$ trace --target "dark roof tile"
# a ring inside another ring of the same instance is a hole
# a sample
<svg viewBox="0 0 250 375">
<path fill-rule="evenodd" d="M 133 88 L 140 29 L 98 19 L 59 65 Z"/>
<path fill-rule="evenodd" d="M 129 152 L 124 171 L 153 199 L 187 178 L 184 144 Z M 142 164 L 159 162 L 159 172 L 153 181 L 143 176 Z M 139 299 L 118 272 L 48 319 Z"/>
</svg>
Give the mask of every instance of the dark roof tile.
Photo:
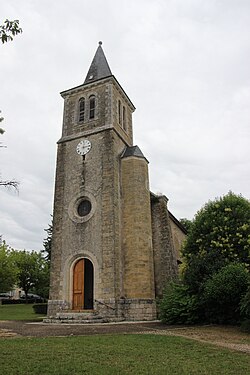
<svg viewBox="0 0 250 375">
<path fill-rule="evenodd" d="M 138 146 L 137 145 L 135 146 L 131 146 L 126 148 L 122 156 L 122 158 L 124 158 L 128 157 L 133 156 L 141 158 L 145 158 L 143 159 L 147 160 Z"/>
<path fill-rule="evenodd" d="M 100 79 L 105 78 L 112 75 L 112 73 L 109 66 L 106 58 L 103 51 L 102 46 L 102 42 L 99 42 L 99 45 L 96 52 L 88 72 L 84 82 L 84 84 L 90 83 Z"/>
</svg>

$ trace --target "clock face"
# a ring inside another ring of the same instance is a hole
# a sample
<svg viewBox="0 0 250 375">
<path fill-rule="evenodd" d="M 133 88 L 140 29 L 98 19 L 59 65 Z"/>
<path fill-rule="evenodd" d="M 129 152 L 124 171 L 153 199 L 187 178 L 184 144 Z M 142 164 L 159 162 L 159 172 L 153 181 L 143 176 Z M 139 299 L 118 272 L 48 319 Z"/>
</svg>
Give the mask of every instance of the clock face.
<svg viewBox="0 0 250 375">
<path fill-rule="evenodd" d="M 85 139 L 85 140 L 80 141 L 78 145 L 77 146 L 76 150 L 79 155 L 84 155 L 88 153 L 90 151 L 91 147 L 91 142 L 89 140 Z"/>
</svg>

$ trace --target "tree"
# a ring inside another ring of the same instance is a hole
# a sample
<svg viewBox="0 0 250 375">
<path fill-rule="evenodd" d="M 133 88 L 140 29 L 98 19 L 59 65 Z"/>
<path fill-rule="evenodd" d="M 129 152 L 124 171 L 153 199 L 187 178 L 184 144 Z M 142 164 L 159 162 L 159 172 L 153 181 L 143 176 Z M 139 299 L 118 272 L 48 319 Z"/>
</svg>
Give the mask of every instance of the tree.
<svg viewBox="0 0 250 375">
<path fill-rule="evenodd" d="M 185 229 L 187 232 L 188 233 L 190 232 L 192 225 L 193 222 L 191 222 L 193 221 L 186 218 L 182 218 L 180 219 L 179 220 L 179 221 Z"/>
<path fill-rule="evenodd" d="M 20 33 L 22 33 L 22 29 L 19 26 L 19 20 L 17 20 L 9 21 L 7 18 L 3 23 L 3 25 L 0 25 L 0 39 L 4 45 L 5 42 L 12 41 L 14 36 L 15 36 Z M 13 188 L 18 191 L 18 187 L 19 183 L 17 181 L 13 180 L 0 180 L 0 186 L 3 186 L 9 188 Z M 4 130 L 0 127 L 0 134 L 4 134 Z M 2 122 L 4 117 L 0 117 L 0 122 Z M 2 147 L 1 144 L 0 142 L 0 147 Z"/>
<path fill-rule="evenodd" d="M 18 188 L 19 182 L 15 180 L 1 180 L 0 178 L 0 186 L 3 186 L 9 188 L 13 188 L 18 191 Z M 4 134 L 4 129 L 0 128 L 0 135 Z M 1 122 L 5 119 L 2 117 L 0 117 L 0 122 Z M 0 143 L 0 147 L 4 147 L 6 146 L 3 146 L 1 142 Z M 1 114 L 1 110 L 0 112 Z"/>
<path fill-rule="evenodd" d="M 1 128 L 0 129 L 0 135 L 4 134 L 5 130 Z M 0 124 L 4 119 L 4 118 L 0 116 Z M 3 144 L 2 143 L 0 141 L 0 147 L 5 147 L 1 145 Z M 1 114 L 1 110 L 0 112 Z"/>
<path fill-rule="evenodd" d="M 246 199 L 239 195 L 230 192 L 226 195 L 209 202 L 196 214 L 190 231 L 183 249 L 183 254 L 185 262 L 184 278 L 185 282 L 189 285 L 193 292 L 199 292 L 202 288 L 203 282 L 223 266 L 232 262 L 237 263 L 241 263 L 249 267 L 250 263 L 250 202 Z"/>
<path fill-rule="evenodd" d="M 44 250 L 42 250 L 42 253 L 45 254 L 45 258 L 50 264 L 51 256 L 51 252 L 52 240 L 53 224 L 53 220 L 52 218 L 52 222 L 47 229 L 45 229 L 43 230 L 47 232 L 47 237 L 43 242 Z"/>
<path fill-rule="evenodd" d="M 0 129 L 0 133 L 1 135 L 5 132 L 4 131 L 1 127 Z M 1 123 L 4 119 L 4 118 L 0 116 L 0 121 Z M 1 110 L 0 112 L 1 114 Z M 1 145 L 1 142 L 0 144 Z M 0 146 L 1 147 L 3 146 Z"/>
<path fill-rule="evenodd" d="M 12 250 L 11 256 L 15 265 L 18 269 L 17 274 L 17 285 L 22 288 L 25 294 L 26 300 L 27 301 L 28 294 L 30 290 L 36 288 L 41 287 L 42 283 L 44 287 L 45 279 L 46 269 L 46 262 L 41 253 L 38 253 L 34 251 L 30 252 L 24 250 L 20 251 Z"/>
<path fill-rule="evenodd" d="M 10 256 L 11 252 L 11 249 L 7 246 L 5 242 L 3 242 L 3 243 L 0 247 L 0 292 L 7 292 L 11 290 L 13 288 L 17 278 L 17 269 L 13 263 Z"/>
<path fill-rule="evenodd" d="M 19 20 L 17 20 L 9 21 L 7 18 L 3 23 L 3 25 L 0 25 L 0 39 L 2 42 L 3 43 L 14 40 L 13 39 L 13 37 L 20 33 L 22 33 L 22 29 L 19 26 Z"/>
<path fill-rule="evenodd" d="M 37 281 L 33 287 L 32 287 L 31 291 L 36 294 L 46 299 L 48 299 L 49 295 L 49 281 L 50 277 L 49 266 L 49 262 L 45 260 L 46 259 L 42 257 L 39 263 L 40 263 Z"/>
<path fill-rule="evenodd" d="M 241 324 L 241 328 L 246 331 L 250 333 L 250 283 L 249 283 L 247 291 L 243 298 L 241 299 L 240 306 Z"/>
<path fill-rule="evenodd" d="M 3 186 L 9 188 L 14 188 L 17 192 L 18 190 L 19 182 L 18 182 L 14 180 L 0 180 L 0 186 Z"/>
<path fill-rule="evenodd" d="M 201 322 L 226 323 L 235 323 L 244 318 L 249 330 L 250 322 L 249 309 L 250 303 L 248 286 L 249 282 L 250 254 L 250 202 L 240 195 L 230 192 L 226 195 L 209 202 L 197 213 L 193 221 L 183 248 L 184 268 L 181 277 L 180 284 L 172 286 L 172 288 L 166 290 L 160 305 L 163 320 L 173 323 L 187 323 L 197 321 Z"/>
<path fill-rule="evenodd" d="M 204 313 L 206 316 L 208 321 L 212 323 L 226 324 L 230 323 L 235 324 L 239 323 L 240 317 L 240 304 L 241 300 L 245 295 L 247 291 L 250 279 L 249 278 L 249 274 L 244 266 L 238 263 L 230 263 L 215 273 L 205 282 L 202 297 L 202 301 L 204 308 Z"/>
<path fill-rule="evenodd" d="M 184 283 L 188 286 L 191 293 L 199 294 L 203 292 L 204 283 L 213 273 L 219 271 L 227 262 L 216 250 L 212 250 L 205 254 L 199 254 L 191 256 L 188 261 L 184 261 L 183 273 L 183 277 Z"/>
</svg>

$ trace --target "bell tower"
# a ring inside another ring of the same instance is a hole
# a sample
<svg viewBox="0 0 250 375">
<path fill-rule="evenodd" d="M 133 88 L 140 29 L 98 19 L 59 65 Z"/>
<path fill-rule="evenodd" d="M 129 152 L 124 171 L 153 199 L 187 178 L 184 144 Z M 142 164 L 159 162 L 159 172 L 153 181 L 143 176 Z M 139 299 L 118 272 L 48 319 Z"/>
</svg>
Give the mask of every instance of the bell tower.
<svg viewBox="0 0 250 375">
<path fill-rule="evenodd" d="M 151 203 L 148 176 L 148 162 L 138 147 L 133 145 L 132 114 L 136 108 L 112 73 L 103 51 L 101 41 L 98 47 L 83 84 L 61 93 L 64 103 L 64 110 L 62 136 L 58 143 L 53 223 L 50 297 L 47 318 L 64 320 L 71 319 L 83 321 L 89 317 L 107 321 L 122 320 L 151 320 L 156 317 L 153 239 L 151 213 Z"/>
</svg>

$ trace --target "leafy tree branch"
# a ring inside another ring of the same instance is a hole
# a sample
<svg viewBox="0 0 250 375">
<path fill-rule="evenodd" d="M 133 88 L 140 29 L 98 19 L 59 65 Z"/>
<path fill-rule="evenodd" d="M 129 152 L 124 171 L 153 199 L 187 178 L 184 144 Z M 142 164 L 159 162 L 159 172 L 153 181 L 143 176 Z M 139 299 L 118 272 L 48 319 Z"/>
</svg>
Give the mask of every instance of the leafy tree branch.
<svg viewBox="0 0 250 375">
<path fill-rule="evenodd" d="M 19 182 L 15 180 L 1 180 L 1 175 L 0 178 L 0 186 L 6 187 L 9 188 L 14 188 L 17 192 L 18 190 Z M 0 129 L 0 135 L 4 134 L 5 130 L 1 128 Z M 2 142 L 0 142 L 0 148 L 7 147 L 3 145 L 2 146 Z M 1 122 L 5 119 L 2 117 L 0 117 L 0 122 Z M 1 110 L 0 112 L 1 114 Z"/>
<path fill-rule="evenodd" d="M 19 25 L 19 20 L 15 20 L 11 21 L 7 19 L 3 22 L 3 25 L 0 25 L 0 40 L 1 40 L 3 44 L 9 41 L 12 41 L 14 36 L 19 35 L 17 34 L 22 33 L 22 30 Z"/>
<path fill-rule="evenodd" d="M 9 188 L 14 188 L 17 192 L 18 190 L 19 182 L 14 180 L 0 180 L 0 186 L 3 186 Z"/>
</svg>

